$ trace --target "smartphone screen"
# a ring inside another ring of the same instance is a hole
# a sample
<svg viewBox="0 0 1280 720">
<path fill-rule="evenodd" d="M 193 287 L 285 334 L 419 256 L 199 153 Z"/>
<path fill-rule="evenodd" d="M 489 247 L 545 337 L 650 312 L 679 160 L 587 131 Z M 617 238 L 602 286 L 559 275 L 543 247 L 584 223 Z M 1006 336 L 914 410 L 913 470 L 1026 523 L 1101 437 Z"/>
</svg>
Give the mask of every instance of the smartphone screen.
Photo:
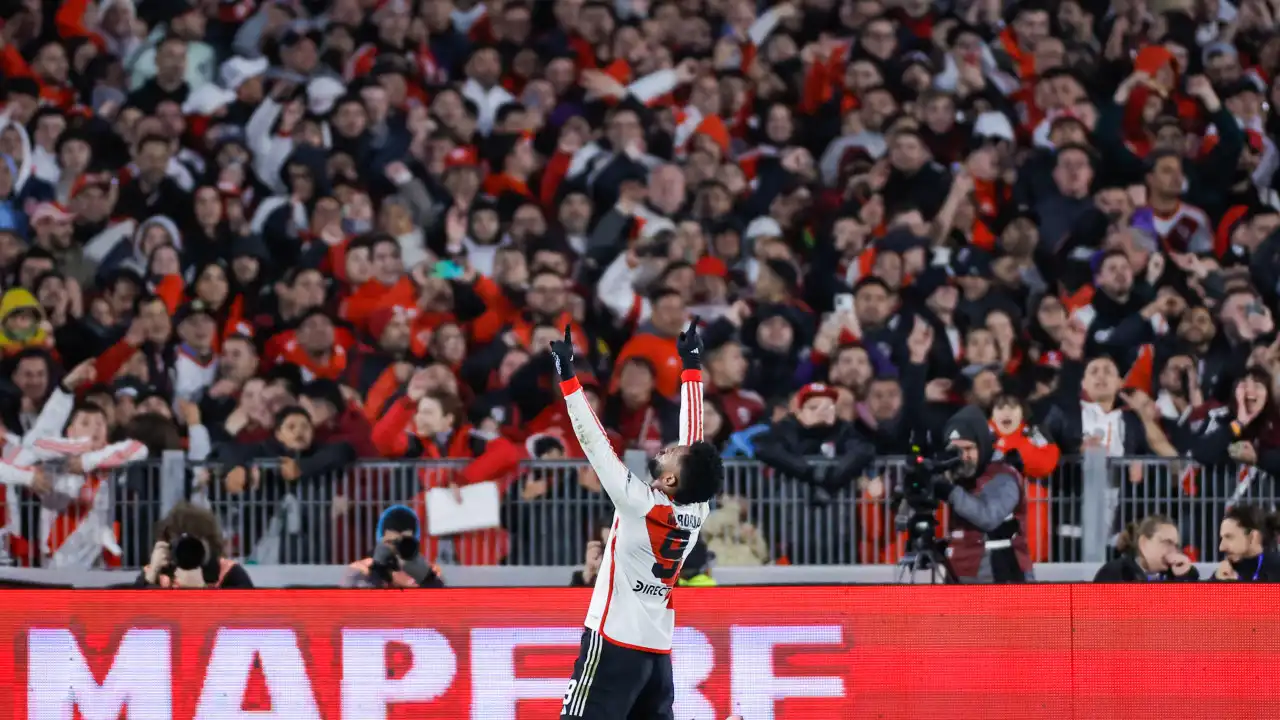
<svg viewBox="0 0 1280 720">
<path fill-rule="evenodd" d="M 463 269 L 456 263 L 450 260 L 444 260 L 436 263 L 433 267 L 433 276 L 448 280 L 453 280 L 461 278 L 464 273 Z"/>
</svg>

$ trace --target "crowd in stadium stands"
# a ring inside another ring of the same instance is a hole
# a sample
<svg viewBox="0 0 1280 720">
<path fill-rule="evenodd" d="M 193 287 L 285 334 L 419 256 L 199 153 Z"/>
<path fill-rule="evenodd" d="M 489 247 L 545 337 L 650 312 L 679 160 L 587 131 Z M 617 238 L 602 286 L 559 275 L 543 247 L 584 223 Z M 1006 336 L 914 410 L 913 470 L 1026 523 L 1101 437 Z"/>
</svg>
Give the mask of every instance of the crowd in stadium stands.
<svg viewBox="0 0 1280 720">
<path fill-rule="evenodd" d="M 1188 471 L 1161 492 L 1244 498 L 1280 470 L 1279 347 L 1275 318 L 1280 298 L 1280 151 L 1280 3 L 1273 0 L 956 0 L 221 0 L 22 0 L 5 4 L 0 32 L 0 325 L 4 551 L 14 561 L 81 567 L 122 559 L 106 503 L 105 470 L 176 448 L 232 469 L 201 480 L 222 496 L 271 500 L 359 459 L 471 459 L 462 471 L 422 474 L 422 490 L 499 479 L 509 505 L 556 495 L 555 481 L 600 491 L 588 470 L 558 480 L 517 474 L 521 460 L 581 457 L 557 390 L 547 343 L 572 325 L 584 384 L 617 448 L 654 452 L 677 439 L 678 331 L 696 315 L 707 343 L 705 436 L 733 457 L 756 458 L 803 487 L 807 503 L 886 494 L 882 480 L 800 461 L 807 454 L 839 459 L 870 445 L 880 456 L 909 453 L 964 403 L 984 409 L 1000 450 L 1018 450 L 1034 502 L 1062 458 L 1098 446 L 1109 456 L 1175 456 L 1227 470 L 1212 489 Z M 741 500 L 726 499 L 707 537 L 724 536 L 720 562 L 759 563 L 776 558 Z M 500 527 L 482 554 L 454 543 L 457 562 L 498 562 L 514 551 Z M 334 518 L 350 512 L 348 497 L 328 490 Z M 280 461 L 268 475 L 253 463 Z"/>
</svg>

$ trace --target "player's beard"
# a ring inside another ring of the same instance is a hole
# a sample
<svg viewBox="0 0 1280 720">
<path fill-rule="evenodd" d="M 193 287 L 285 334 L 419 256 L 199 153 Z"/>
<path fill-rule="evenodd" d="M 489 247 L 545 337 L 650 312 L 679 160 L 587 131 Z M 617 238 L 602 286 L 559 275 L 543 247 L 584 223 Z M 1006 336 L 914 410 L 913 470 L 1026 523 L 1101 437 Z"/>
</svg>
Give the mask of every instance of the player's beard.
<svg viewBox="0 0 1280 720">
<path fill-rule="evenodd" d="M 656 456 L 648 458 L 647 463 L 647 468 L 650 475 L 651 484 L 655 483 L 662 475 L 664 471 L 662 466 Z"/>
</svg>

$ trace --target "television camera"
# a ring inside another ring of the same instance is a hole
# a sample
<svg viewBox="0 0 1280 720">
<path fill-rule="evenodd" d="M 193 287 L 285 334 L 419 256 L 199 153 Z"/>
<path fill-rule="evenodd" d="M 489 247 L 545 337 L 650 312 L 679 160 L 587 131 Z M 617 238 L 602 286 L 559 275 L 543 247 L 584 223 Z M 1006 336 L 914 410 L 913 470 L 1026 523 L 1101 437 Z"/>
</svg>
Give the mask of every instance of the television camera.
<svg viewBox="0 0 1280 720">
<path fill-rule="evenodd" d="M 899 490 L 892 499 L 898 507 L 897 530 L 907 532 L 906 552 L 898 562 L 898 582 L 914 583 L 918 572 L 928 572 L 930 583 L 954 583 L 959 582 L 946 556 L 946 540 L 937 538 L 938 523 L 936 513 L 942 500 L 935 494 L 933 480 L 964 464 L 960 452 L 953 448 L 947 448 L 929 457 L 917 446 L 913 446 L 905 477 Z"/>
</svg>

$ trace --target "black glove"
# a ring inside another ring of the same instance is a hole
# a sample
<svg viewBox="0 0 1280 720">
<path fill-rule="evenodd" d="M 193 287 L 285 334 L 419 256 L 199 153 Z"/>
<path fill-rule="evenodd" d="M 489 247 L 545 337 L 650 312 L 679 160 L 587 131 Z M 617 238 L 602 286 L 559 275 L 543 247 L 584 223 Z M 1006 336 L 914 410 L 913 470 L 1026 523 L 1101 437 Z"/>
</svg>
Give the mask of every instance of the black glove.
<svg viewBox="0 0 1280 720">
<path fill-rule="evenodd" d="M 934 479 L 932 484 L 935 496 L 938 500 L 946 501 L 954 488 L 954 484 L 944 479 Z"/>
<path fill-rule="evenodd" d="M 549 343 L 550 348 L 555 364 L 557 373 L 562 381 L 574 378 L 576 374 L 574 368 L 574 352 L 571 334 L 571 327 L 566 324 L 564 341 L 553 341 Z"/>
<path fill-rule="evenodd" d="M 679 334 L 677 341 L 677 350 L 682 360 L 684 369 L 701 369 L 701 359 L 703 352 L 703 345 L 697 329 L 699 319 L 695 315 L 691 320 L 687 329 Z"/>
<path fill-rule="evenodd" d="M 1019 451 L 1014 449 L 1003 452 L 1002 462 L 1017 470 L 1021 473 L 1025 473 L 1025 467 Z"/>
</svg>

